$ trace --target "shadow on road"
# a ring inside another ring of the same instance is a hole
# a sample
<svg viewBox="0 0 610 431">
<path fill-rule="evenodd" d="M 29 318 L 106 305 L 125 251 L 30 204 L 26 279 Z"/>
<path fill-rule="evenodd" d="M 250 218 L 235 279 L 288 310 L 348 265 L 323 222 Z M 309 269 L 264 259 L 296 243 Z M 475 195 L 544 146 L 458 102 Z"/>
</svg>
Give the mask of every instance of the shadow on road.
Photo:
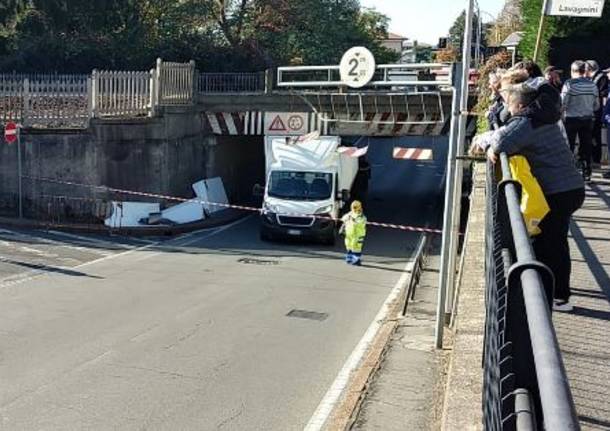
<svg viewBox="0 0 610 431">
<path fill-rule="evenodd" d="M 46 265 L 42 264 L 32 263 L 17 261 L 10 259 L 2 258 L 1 261 L 12 265 L 23 267 L 29 269 L 51 273 L 55 273 L 69 276 L 78 277 L 83 277 L 95 279 L 103 279 L 105 278 L 70 269 L 65 268 Z"/>
</svg>

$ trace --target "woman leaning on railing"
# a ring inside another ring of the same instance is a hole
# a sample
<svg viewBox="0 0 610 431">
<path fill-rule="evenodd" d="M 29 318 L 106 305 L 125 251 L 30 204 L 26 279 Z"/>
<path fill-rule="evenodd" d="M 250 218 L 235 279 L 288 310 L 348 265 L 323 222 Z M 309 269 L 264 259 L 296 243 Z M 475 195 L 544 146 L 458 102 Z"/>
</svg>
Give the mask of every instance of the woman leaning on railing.
<svg viewBox="0 0 610 431">
<path fill-rule="evenodd" d="M 570 286 L 571 262 L 568 241 L 568 233 L 571 215 L 584 203 L 584 182 L 576 167 L 574 159 L 560 123 L 538 125 L 528 115 L 528 107 L 536 102 L 537 92 L 527 85 L 528 75 L 517 71 L 507 74 L 502 80 L 501 94 L 507 103 L 511 118 L 506 125 L 495 131 L 486 133 L 477 137 L 473 145 L 473 152 L 486 152 L 489 159 L 495 163 L 499 154 L 504 152 L 508 155 L 523 155 L 529 163 L 533 175 L 539 183 L 550 210 L 538 226 L 542 232 L 533 238 L 533 245 L 537 259 L 551 269 L 555 277 L 554 309 L 560 311 L 571 311 L 570 296 Z"/>
</svg>

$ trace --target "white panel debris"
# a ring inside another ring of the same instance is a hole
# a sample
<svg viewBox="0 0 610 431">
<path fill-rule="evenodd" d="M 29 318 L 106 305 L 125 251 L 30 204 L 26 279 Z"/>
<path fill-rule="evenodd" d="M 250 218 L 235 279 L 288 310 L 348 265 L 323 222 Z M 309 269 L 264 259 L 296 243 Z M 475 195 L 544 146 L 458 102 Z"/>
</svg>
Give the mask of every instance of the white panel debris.
<svg viewBox="0 0 610 431">
<path fill-rule="evenodd" d="M 161 219 L 170 221 L 178 224 L 189 223 L 205 219 L 204 208 L 199 199 L 194 199 L 168 208 L 162 211 L 161 215 Z"/>
<path fill-rule="evenodd" d="M 155 213 L 160 211 L 160 207 L 159 203 L 131 202 L 120 202 L 112 201 L 112 215 L 105 220 L 105 225 L 114 228 L 142 226 L 140 220 L 148 218 L 151 213 Z"/>
<path fill-rule="evenodd" d="M 198 198 L 204 201 L 203 205 L 207 213 L 210 214 L 225 209 L 229 202 L 221 177 L 214 177 L 216 178 L 205 179 L 193 184 L 192 186 L 194 191 Z M 224 204 L 222 205 L 213 205 L 215 204 Z"/>
</svg>

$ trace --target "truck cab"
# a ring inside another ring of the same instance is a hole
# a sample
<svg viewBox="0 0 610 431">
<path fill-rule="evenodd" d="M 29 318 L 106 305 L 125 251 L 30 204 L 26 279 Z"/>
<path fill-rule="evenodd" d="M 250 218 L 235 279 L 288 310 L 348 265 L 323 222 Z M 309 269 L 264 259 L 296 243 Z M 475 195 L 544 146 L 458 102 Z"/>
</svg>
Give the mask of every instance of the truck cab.
<svg viewBox="0 0 610 431">
<path fill-rule="evenodd" d="M 270 240 L 277 237 L 293 237 L 316 240 L 328 244 L 334 244 L 336 233 L 336 221 L 349 196 L 349 192 L 358 168 L 356 159 L 348 160 L 337 152 L 340 141 L 339 137 L 321 137 L 305 142 L 293 142 L 285 138 L 267 138 L 266 143 L 267 168 L 263 207 L 261 214 L 261 239 Z"/>
</svg>

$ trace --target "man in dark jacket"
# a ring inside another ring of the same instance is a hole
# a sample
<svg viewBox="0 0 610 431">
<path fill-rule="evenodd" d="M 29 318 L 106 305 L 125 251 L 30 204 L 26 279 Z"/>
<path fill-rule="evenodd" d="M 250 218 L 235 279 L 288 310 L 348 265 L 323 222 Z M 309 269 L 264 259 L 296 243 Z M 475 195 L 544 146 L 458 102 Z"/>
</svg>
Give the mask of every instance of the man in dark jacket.
<svg viewBox="0 0 610 431">
<path fill-rule="evenodd" d="M 583 177 L 587 183 L 591 180 L 592 144 L 592 134 L 595 114 L 600 108 L 600 104 L 599 95 L 597 87 L 591 80 L 586 77 L 586 64 L 582 61 L 575 61 L 571 67 L 571 74 L 572 78 L 565 83 L 561 94 L 565 116 L 565 125 L 570 147 L 574 151 L 578 136 L 579 148 L 578 152 L 582 170 Z"/>
<path fill-rule="evenodd" d="M 586 69 L 587 77 L 595 83 L 599 91 L 600 107 L 595 113 L 593 128 L 593 134 L 592 161 L 595 163 L 601 163 L 602 147 L 602 142 L 603 108 L 608 97 L 609 89 L 609 81 L 607 75 L 601 71 L 598 63 L 594 60 L 588 60 L 586 63 Z"/>
</svg>

